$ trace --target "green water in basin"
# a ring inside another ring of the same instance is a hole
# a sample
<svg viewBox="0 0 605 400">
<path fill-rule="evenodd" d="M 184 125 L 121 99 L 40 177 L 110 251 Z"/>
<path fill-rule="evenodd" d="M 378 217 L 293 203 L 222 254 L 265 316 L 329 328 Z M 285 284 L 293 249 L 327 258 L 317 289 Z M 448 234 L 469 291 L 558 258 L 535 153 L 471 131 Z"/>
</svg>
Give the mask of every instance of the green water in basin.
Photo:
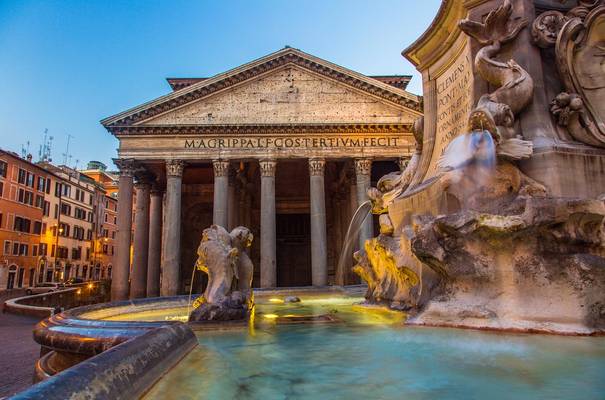
<svg viewBox="0 0 605 400">
<path fill-rule="evenodd" d="M 605 338 L 507 334 L 455 329 L 408 327 L 401 325 L 401 314 L 378 309 L 369 310 L 351 303 L 359 298 L 342 297 L 304 298 L 302 304 L 283 304 L 274 299 L 259 299 L 253 328 L 235 330 L 198 332 L 199 345 L 149 391 L 145 399 L 491 399 L 605 399 Z M 331 314 L 337 323 L 283 325 L 275 323 L 290 316 L 310 314 Z"/>
</svg>

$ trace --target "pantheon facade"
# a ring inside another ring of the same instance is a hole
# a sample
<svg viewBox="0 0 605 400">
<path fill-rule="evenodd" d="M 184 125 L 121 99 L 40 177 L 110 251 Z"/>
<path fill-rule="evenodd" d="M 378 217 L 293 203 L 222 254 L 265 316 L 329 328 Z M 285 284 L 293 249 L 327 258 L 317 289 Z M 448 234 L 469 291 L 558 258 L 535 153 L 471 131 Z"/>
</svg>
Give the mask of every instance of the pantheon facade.
<svg viewBox="0 0 605 400">
<path fill-rule="evenodd" d="M 113 274 L 112 299 L 120 299 L 185 293 L 189 290 L 196 253 L 203 229 L 215 223 L 229 229 L 241 225 L 251 228 L 255 237 L 251 253 L 255 266 L 254 287 L 314 286 L 357 283 L 347 267 L 338 271 L 338 257 L 353 213 L 367 198 L 366 189 L 381 176 L 401 167 L 415 150 L 411 127 L 422 111 L 421 98 L 405 91 L 410 76 L 366 76 L 293 48 L 286 48 L 210 78 L 169 78 L 171 93 L 103 120 L 102 124 L 119 140 L 117 164 L 120 170 L 119 187 L 117 249 Z M 375 222 L 368 218 L 357 238 L 360 244 L 375 233 Z M 197 291 L 202 280 L 193 285 Z"/>
</svg>

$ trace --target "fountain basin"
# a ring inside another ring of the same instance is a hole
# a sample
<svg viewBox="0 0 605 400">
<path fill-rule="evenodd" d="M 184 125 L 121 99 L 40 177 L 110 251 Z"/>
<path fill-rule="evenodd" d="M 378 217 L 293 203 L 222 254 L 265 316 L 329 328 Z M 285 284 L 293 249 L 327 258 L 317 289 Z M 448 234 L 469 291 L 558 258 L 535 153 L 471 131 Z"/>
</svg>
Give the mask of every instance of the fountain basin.
<svg viewBox="0 0 605 400">
<path fill-rule="evenodd" d="M 256 305 L 253 324 L 217 324 L 213 326 L 182 323 L 176 320 L 187 316 L 187 296 L 138 300 L 95 305 L 72 310 L 51 318 L 37 328 L 37 339 L 55 337 L 45 342 L 56 353 L 71 351 L 85 356 L 102 350 L 114 343 L 113 347 L 50 378 L 21 394 L 21 398 L 67 398 L 74 394 L 100 398 L 234 398 L 281 398 L 291 395 L 297 398 L 399 398 L 406 396 L 445 398 L 481 398 L 493 393 L 506 393 L 517 398 L 531 398 L 546 393 L 562 393 L 567 399 L 577 394 L 586 399 L 597 399 L 605 389 L 602 377 L 605 372 L 605 337 L 568 337 L 503 333 L 404 326 L 405 314 L 380 307 L 360 304 L 363 299 L 358 289 L 353 293 L 342 290 L 259 291 L 255 293 Z M 289 295 L 300 296 L 301 303 L 287 303 L 284 298 Z M 108 394 L 100 389 L 116 386 L 116 390 Z"/>
</svg>

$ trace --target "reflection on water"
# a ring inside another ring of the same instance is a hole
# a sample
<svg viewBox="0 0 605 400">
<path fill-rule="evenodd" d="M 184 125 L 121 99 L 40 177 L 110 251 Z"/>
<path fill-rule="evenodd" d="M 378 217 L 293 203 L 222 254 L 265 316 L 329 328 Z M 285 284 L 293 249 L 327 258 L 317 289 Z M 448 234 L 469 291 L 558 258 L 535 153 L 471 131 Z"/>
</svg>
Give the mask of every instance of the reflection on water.
<svg viewBox="0 0 605 400">
<path fill-rule="evenodd" d="M 352 304 L 352 298 L 338 297 L 307 299 L 303 298 L 303 303 L 296 304 L 262 301 L 256 311 L 256 328 L 253 335 L 248 331 L 199 332 L 199 345 L 148 392 L 147 399 L 463 399 L 603 399 L 605 390 L 605 338 L 565 337 L 537 335 L 515 335 L 463 330 L 403 327 L 400 314 L 378 309 L 369 310 Z M 335 315 L 342 323 L 309 325 L 278 325 L 262 315 L 302 315 L 311 313 Z"/>
</svg>

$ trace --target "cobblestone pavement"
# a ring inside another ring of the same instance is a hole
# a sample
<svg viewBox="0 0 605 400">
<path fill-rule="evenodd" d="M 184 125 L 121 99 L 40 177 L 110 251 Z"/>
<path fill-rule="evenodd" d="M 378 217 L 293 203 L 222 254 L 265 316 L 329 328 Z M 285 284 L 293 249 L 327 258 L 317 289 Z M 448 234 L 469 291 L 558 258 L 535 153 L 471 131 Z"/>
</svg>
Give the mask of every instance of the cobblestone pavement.
<svg viewBox="0 0 605 400">
<path fill-rule="evenodd" d="M 0 313 L 0 400 L 16 393 L 29 387 L 32 383 L 33 374 L 35 362 L 39 356 L 40 347 L 34 341 L 32 337 L 32 332 L 34 325 L 40 320 L 36 318 Z"/>
</svg>

